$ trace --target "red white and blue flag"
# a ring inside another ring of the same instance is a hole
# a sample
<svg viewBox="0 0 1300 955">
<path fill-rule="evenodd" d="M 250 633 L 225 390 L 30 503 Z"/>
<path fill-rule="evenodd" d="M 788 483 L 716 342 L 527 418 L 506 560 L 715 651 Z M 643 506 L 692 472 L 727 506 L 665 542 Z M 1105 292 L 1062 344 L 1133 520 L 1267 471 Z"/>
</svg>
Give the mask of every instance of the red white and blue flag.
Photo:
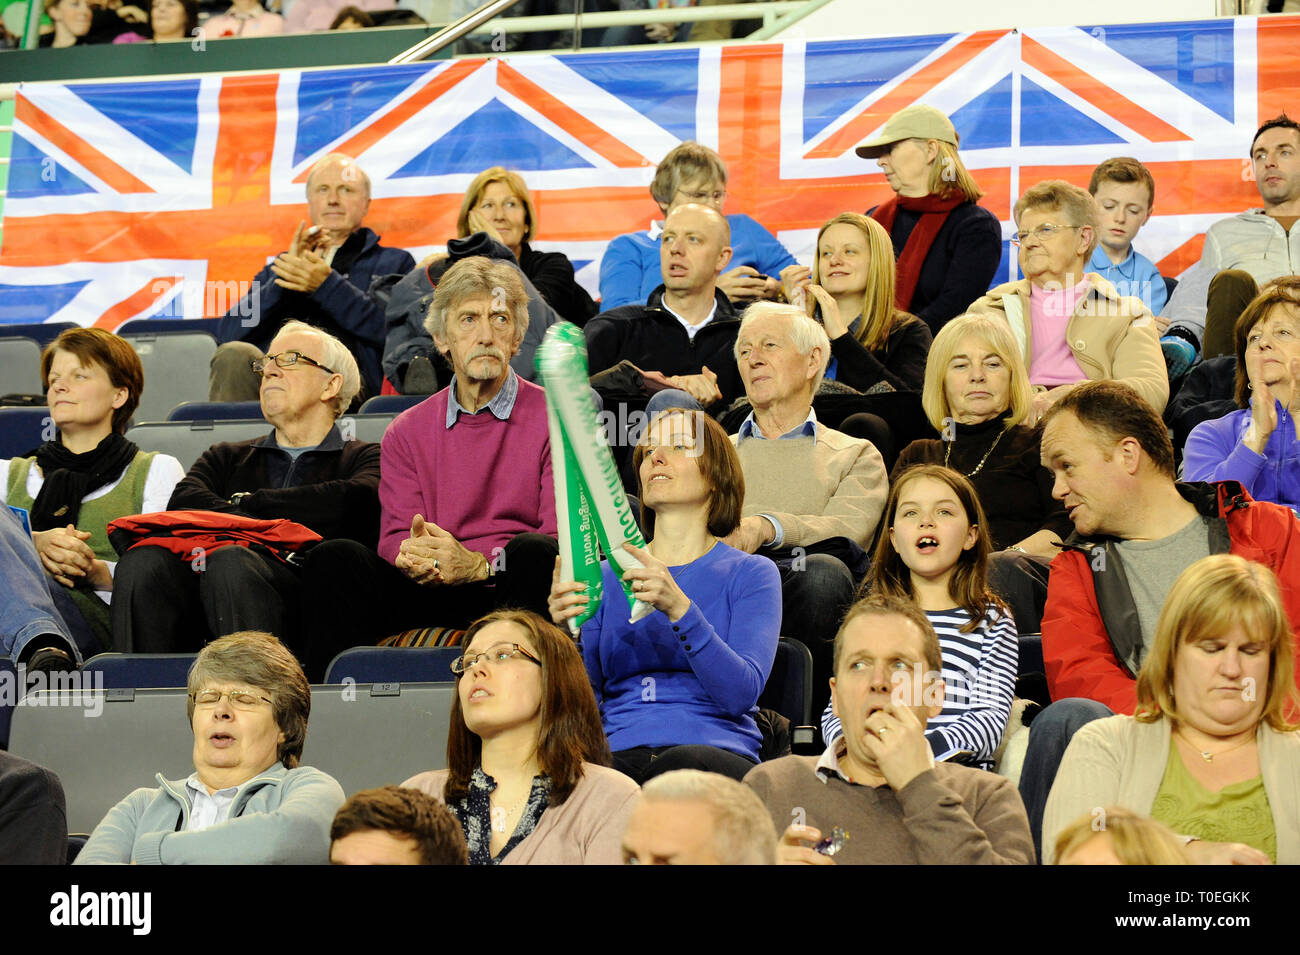
<svg viewBox="0 0 1300 955">
<path fill-rule="evenodd" d="M 1300 76 L 1293 68 L 1300 16 L 1183 23 L 996 31 L 934 36 L 657 49 L 642 53 L 546 55 L 135 83 L 27 84 L 18 90 L 0 262 L 0 323 L 54 320 L 114 328 L 133 318 L 217 315 L 266 261 L 284 248 L 305 211 L 306 171 L 324 154 L 339 151 L 356 157 L 373 181 L 368 226 L 418 257 L 453 238 L 461 196 L 476 172 L 500 164 L 523 174 L 540 214 L 535 247 L 566 251 L 593 292 L 602 248 L 616 234 L 645 228 L 658 213 L 647 191 L 656 163 L 678 142 L 692 138 L 718 149 L 730 169 L 728 211 L 752 214 L 807 261 L 818 225 L 841 211 L 867 209 L 891 195 L 877 167 L 852 151 L 901 107 L 922 101 L 948 112 L 961 135 L 961 153 L 1009 237 L 1013 199 L 1035 181 L 1059 177 L 1086 186 L 1093 165 L 1112 155 L 1135 155 L 1153 170 L 1157 183 L 1154 217 L 1138 237 L 1137 248 L 1173 276 L 1197 261 L 1203 230 L 1216 219 L 1259 204 L 1246 152 L 1258 123 L 1289 108 L 1300 112 Z M 1014 262 L 1005 256 L 998 280 L 1013 276 Z"/>
</svg>

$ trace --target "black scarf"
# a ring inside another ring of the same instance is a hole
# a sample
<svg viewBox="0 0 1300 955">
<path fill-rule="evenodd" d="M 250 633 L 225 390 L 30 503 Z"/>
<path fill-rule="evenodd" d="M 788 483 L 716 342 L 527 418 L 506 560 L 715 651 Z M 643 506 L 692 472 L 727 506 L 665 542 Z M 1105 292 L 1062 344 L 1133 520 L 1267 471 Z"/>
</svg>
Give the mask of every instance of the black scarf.
<svg viewBox="0 0 1300 955">
<path fill-rule="evenodd" d="M 103 439 L 93 450 L 79 454 L 72 453 L 58 440 L 45 442 L 36 450 L 35 458 L 44 475 L 44 483 L 34 502 L 30 516 L 31 526 L 35 532 L 77 524 L 82 500 L 86 495 L 118 478 L 130 464 L 138 451 L 137 446 L 118 433 L 112 433 Z"/>
</svg>

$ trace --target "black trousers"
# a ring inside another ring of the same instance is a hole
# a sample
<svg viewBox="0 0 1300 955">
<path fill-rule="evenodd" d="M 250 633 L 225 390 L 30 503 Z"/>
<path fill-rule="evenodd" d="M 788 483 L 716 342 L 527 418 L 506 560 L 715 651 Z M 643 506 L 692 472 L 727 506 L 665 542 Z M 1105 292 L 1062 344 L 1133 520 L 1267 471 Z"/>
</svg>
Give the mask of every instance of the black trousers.
<svg viewBox="0 0 1300 955">
<path fill-rule="evenodd" d="M 613 753 L 613 767 L 641 784 L 660 774 L 680 769 L 694 769 L 721 774 L 740 781 L 758 763 L 748 758 L 716 747 L 696 744 L 662 747 L 638 747 Z"/>
<path fill-rule="evenodd" d="M 128 550 L 116 567 L 111 608 L 113 647 L 115 651 L 155 653 L 196 651 L 213 638 L 245 630 L 266 631 L 289 644 L 299 592 L 299 572 L 292 566 L 244 547 L 230 545 L 189 561 L 160 546 L 141 546 Z"/>
<path fill-rule="evenodd" d="M 341 651 L 355 646 L 375 645 L 382 639 L 405 630 L 435 626 L 464 628 L 480 617 L 499 608 L 529 609 L 549 619 L 547 603 L 558 545 L 555 539 L 539 533 L 519 534 L 504 547 L 500 570 L 491 582 L 429 586 L 417 584 L 369 548 L 349 540 L 326 541 L 309 551 L 302 580 L 301 626 L 291 646 L 312 682 L 322 682 L 329 662 Z"/>
</svg>

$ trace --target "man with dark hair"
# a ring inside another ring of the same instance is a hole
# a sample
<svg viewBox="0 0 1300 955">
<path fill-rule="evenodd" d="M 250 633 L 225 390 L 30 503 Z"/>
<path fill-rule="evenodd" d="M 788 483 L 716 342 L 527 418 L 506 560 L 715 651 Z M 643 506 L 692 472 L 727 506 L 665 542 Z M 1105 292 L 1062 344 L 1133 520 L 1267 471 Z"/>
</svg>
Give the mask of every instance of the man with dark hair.
<svg viewBox="0 0 1300 955">
<path fill-rule="evenodd" d="M 379 553 L 352 540 L 327 540 L 308 553 L 303 579 L 304 609 L 300 653 L 310 677 L 319 681 L 336 652 L 416 627 L 465 627 L 487 612 L 507 605 L 546 613 L 553 566 L 558 552 L 556 510 L 545 399 L 541 388 L 521 379 L 509 365 L 528 329 L 528 297 L 517 268 L 506 262 L 473 256 L 456 262 L 439 281 L 428 316 L 427 331 L 456 372 L 449 386 L 398 417 L 385 432 L 381 447 Z"/>
<path fill-rule="evenodd" d="M 1300 231 L 1294 228 L 1300 217 L 1300 124 L 1283 114 L 1264 123 L 1253 137 L 1250 152 L 1253 176 L 1264 205 L 1215 223 L 1207 230 L 1202 256 L 1196 267 L 1185 275 L 1157 321 L 1161 334 L 1182 336 L 1206 358 L 1234 354 L 1233 329 L 1237 317 L 1259 288 L 1278 276 L 1300 274 Z"/>
<path fill-rule="evenodd" d="M 1009 779 L 951 762 L 935 763 L 924 734 L 926 721 L 943 710 L 942 652 L 932 624 L 912 600 L 874 594 L 851 607 L 835 639 L 832 703 L 845 731 L 820 758 L 791 756 L 759 764 L 743 780 L 764 800 L 777 828 L 786 828 L 777 851 L 779 864 L 1030 864 L 1035 860 L 1024 809 Z"/>
<path fill-rule="evenodd" d="M 1158 616 L 1171 585 L 1191 563 L 1210 554 L 1230 552 L 1269 566 L 1277 574 L 1290 617 L 1300 625 L 1300 525 L 1288 507 L 1252 500 L 1237 481 L 1198 484 L 1176 483 L 1173 449 L 1160 417 L 1135 391 L 1115 381 L 1085 383 L 1064 397 L 1046 415 L 1042 441 L 1042 462 L 1055 476 L 1053 495 L 1063 502 L 1075 528 L 1051 567 L 1042 637 L 1044 660 L 1052 704 L 1035 718 L 1019 786 L 1038 840 L 1043 808 L 1060 760 L 1073 733 L 1086 722 L 1114 714 L 1133 714 L 1136 706 L 1136 677 L 1152 641 Z"/>
<path fill-rule="evenodd" d="M 226 401 L 257 400 L 260 380 L 249 372 L 248 362 L 259 357 L 286 321 L 297 318 L 337 336 L 357 359 L 365 398 L 378 394 L 381 386 L 381 362 L 386 330 L 383 306 L 367 295 L 372 277 L 409 272 L 416 263 L 405 250 L 380 246 L 379 235 L 362 225 L 370 204 L 370 179 L 354 160 L 340 153 L 330 153 L 312 167 L 306 185 L 310 226 L 300 222 L 288 249 L 260 271 L 253 281 L 251 291 L 222 317 L 217 336 L 221 344 L 211 362 L 210 399 Z"/>
<path fill-rule="evenodd" d="M 334 865 L 468 865 L 468 852 L 461 825 L 445 805 L 420 790 L 391 785 L 357 792 L 338 810 L 331 828 L 330 862 Z"/>
</svg>

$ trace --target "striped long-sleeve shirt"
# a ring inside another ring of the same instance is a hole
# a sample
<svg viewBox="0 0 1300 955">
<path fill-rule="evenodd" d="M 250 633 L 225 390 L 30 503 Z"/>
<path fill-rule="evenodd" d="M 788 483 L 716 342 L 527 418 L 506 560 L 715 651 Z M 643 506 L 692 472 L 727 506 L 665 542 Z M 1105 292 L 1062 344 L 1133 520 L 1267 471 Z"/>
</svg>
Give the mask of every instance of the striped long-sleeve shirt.
<svg viewBox="0 0 1300 955">
<path fill-rule="evenodd" d="M 990 770 L 1007 723 L 1013 698 L 1018 666 L 1018 636 L 1014 621 L 1009 614 L 994 608 L 975 629 L 968 633 L 960 632 L 972 617 L 965 609 L 925 612 L 938 635 L 943 661 L 942 673 L 946 689 L 943 711 L 928 722 L 926 736 L 936 760 L 954 760 Z M 822 717 L 823 737 L 828 746 L 843 733 L 840 721 L 829 704 Z"/>
</svg>

